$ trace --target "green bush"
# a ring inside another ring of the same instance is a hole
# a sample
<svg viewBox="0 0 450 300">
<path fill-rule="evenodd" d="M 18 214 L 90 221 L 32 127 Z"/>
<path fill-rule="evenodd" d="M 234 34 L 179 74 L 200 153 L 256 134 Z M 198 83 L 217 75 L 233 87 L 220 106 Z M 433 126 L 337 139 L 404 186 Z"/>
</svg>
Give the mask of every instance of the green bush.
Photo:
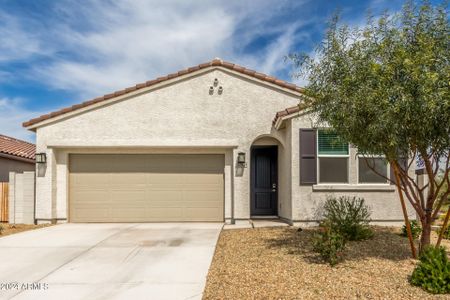
<svg viewBox="0 0 450 300">
<path fill-rule="evenodd" d="M 420 225 L 416 220 L 411 220 L 413 221 L 410 221 L 411 232 L 413 237 L 413 239 L 417 239 L 420 235 L 422 231 L 422 229 Z M 406 225 L 403 225 L 401 234 L 400 234 L 401 236 L 406 237 L 408 236 L 407 233 Z"/>
<path fill-rule="evenodd" d="M 346 241 L 344 236 L 337 232 L 332 229 L 329 225 L 329 223 L 322 223 L 319 233 L 315 235 L 313 242 L 314 251 L 318 252 L 323 260 L 327 262 L 332 266 L 336 265 L 342 258 L 343 253 L 345 246 Z"/>
<path fill-rule="evenodd" d="M 327 199 L 323 207 L 323 217 L 332 229 L 342 235 L 347 240 L 354 241 L 367 239 L 373 236 L 373 233 L 369 226 L 370 218 L 370 208 L 364 203 L 364 199 L 355 197 L 342 196 L 338 198 L 331 197 Z"/>
<path fill-rule="evenodd" d="M 436 294 L 450 293 L 450 264 L 444 247 L 437 248 L 430 245 L 429 247 L 425 248 L 420 256 L 420 262 L 412 273 L 411 280 L 412 285 L 418 286 L 431 293 Z"/>
</svg>

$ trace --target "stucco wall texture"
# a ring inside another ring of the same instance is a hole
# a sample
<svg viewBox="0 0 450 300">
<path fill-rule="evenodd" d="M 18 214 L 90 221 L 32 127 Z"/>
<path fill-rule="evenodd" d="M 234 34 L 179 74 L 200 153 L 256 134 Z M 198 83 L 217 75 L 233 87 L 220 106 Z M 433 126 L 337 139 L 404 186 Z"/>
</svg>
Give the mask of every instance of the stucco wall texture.
<svg viewBox="0 0 450 300">
<path fill-rule="evenodd" d="M 248 219 L 250 215 L 250 166 L 238 169 L 236 162 L 238 152 L 245 152 L 249 164 L 251 146 L 255 144 L 278 145 L 278 172 L 279 176 L 278 201 L 279 216 L 290 221 L 305 221 L 314 220 L 313 211 L 316 205 L 329 192 L 313 191 L 313 186 L 299 186 L 299 153 L 298 128 L 312 126 L 306 117 L 288 120 L 284 128 L 277 130 L 271 124 L 276 112 L 298 104 L 300 94 L 218 67 L 212 67 L 153 87 L 80 110 L 76 113 L 56 118 L 38 125 L 37 130 L 37 152 L 47 152 L 47 164 L 38 166 L 36 182 L 36 218 L 45 221 L 59 219 L 63 221 L 68 218 L 68 158 L 70 153 L 219 153 L 225 155 L 225 220 Z M 401 220 L 401 212 L 392 187 L 388 186 L 378 191 L 361 191 L 354 185 L 350 194 L 363 195 L 374 208 L 374 219 L 386 221 Z M 223 92 L 219 95 L 218 88 L 223 87 Z M 212 83 L 218 78 L 218 86 Z M 214 92 L 209 93 L 212 85 Z"/>
<path fill-rule="evenodd" d="M 2 157 L 0 157 L 0 182 L 8 182 L 9 180 L 9 172 L 16 172 L 20 173 L 26 171 L 34 171 L 35 169 L 35 163 L 31 163 Z"/>
</svg>

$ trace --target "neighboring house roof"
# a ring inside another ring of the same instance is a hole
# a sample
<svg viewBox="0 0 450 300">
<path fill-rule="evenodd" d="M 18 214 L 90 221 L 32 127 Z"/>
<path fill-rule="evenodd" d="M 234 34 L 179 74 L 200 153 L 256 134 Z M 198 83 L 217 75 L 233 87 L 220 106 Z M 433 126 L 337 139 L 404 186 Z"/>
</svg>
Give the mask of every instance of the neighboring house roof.
<svg viewBox="0 0 450 300">
<path fill-rule="evenodd" d="M 195 72 L 199 70 L 211 67 L 221 67 L 256 78 L 263 81 L 297 92 L 303 92 L 302 88 L 293 84 L 262 73 L 257 72 L 235 64 L 234 64 L 217 58 L 209 62 L 205 63 L 161 77 L 121 90 L 95 98 L 91 100 L 52 112 L 30 120 L 23 123 L 24 128 L 52 118 L 58 116 L 101 102 L 144 88 L 149 87 L 168 80 Z"/>
<path fill-rule="evenodd" d="M 36 148 L 34 144 L 14 138 L 3 135 L 0 134 L 0 155 L 2 154 L 9 157 L 13 159 L 15 158 L 24 159 L 32 161 L 35 159 L 35 150 Z"/>
</svg>

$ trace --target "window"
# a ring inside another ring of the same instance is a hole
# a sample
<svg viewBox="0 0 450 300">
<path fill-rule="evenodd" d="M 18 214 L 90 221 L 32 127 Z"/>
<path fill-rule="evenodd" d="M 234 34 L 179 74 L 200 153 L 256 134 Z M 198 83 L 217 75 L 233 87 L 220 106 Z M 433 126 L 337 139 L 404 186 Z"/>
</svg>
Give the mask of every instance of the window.
<svg viewBox="0 0 450 300">
<path fill-rule="evenodd" d="M 363 157 L 358 157 L 358 183 L 387 183 L 387 179 L 377 174 L 378 173 L 388 177 L 388 165 L 386 160 L 382 157 L 368 157 L 367 160 Z M 376 172 L 373 171 L 370 167 L 374 168 Z"/>
<path fill-rule="evenodd" d="M 330 129 L 318 129 L 318 159 L 319 183 L 348 183 L 348 169 L 349 151 L 348 144 L 340 139 L 336 133 L 336 132 Z"/>
</svg>

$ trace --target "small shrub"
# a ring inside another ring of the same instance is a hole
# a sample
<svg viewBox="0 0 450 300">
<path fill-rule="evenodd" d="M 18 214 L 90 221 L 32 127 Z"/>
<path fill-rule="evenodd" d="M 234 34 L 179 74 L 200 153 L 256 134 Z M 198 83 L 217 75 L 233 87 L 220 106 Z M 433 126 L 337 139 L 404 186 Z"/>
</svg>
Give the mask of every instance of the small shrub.
<svg viewBox="0 0 450 300">
<path fill-rule="evenodd" d="M 373 233 L 369 226 L 370 220 L 370 208 L 364 203 L 364 199 L 355 197 L 342 196 L 338 198 L 331 197 L 327 199 L 323 207 L 323 218 L 328 222 L 330 227 L 335 231 L 341 234 L 347 240 L 354 241 L 367 239 L 373 236 Z"/>
<path fill-rule="evenodd" d="M 413 237 L 413 239 L 417 239 L 420 235 L 422 231 L 422 229 L 420 225 L 416 220 L 411 220 L 413 221 L 410 221 L 411 232 Z M 401 234 L 400 234 L 401 236 L 406 237 L 408 236 L 407 233 L 406 225 L 403 225 Z"/>
<path fill-rule="evenodd" d="M 450 293 L 450 264 L 444 247 L 437 248 L 430 245 L 429 247 L 425 248 L 420 256 L 420 262 L 412 273 L 411 280 L 412 285 L 418 286 L 431 293 L 436 294 Z"/>
<path fill-rule="evenodd" d="M 338 232 L 334 231 L 329 225 L 329 223 L 325 223 L 321 225 L 321 231 L 315 235 L 313 242 L 314 251 L 318 252 L 323 260 L 327 262 L 332 266 L 336 265 L 342 258 L 343 253 L 345 246 L 346 241 L 344 236 L 343 236 Z"/>
<path fill-rule="evenodd" d="M 3 224 L 0 224 L 0 235 L 3 233 L 4 229 Z"/>
</svg>

